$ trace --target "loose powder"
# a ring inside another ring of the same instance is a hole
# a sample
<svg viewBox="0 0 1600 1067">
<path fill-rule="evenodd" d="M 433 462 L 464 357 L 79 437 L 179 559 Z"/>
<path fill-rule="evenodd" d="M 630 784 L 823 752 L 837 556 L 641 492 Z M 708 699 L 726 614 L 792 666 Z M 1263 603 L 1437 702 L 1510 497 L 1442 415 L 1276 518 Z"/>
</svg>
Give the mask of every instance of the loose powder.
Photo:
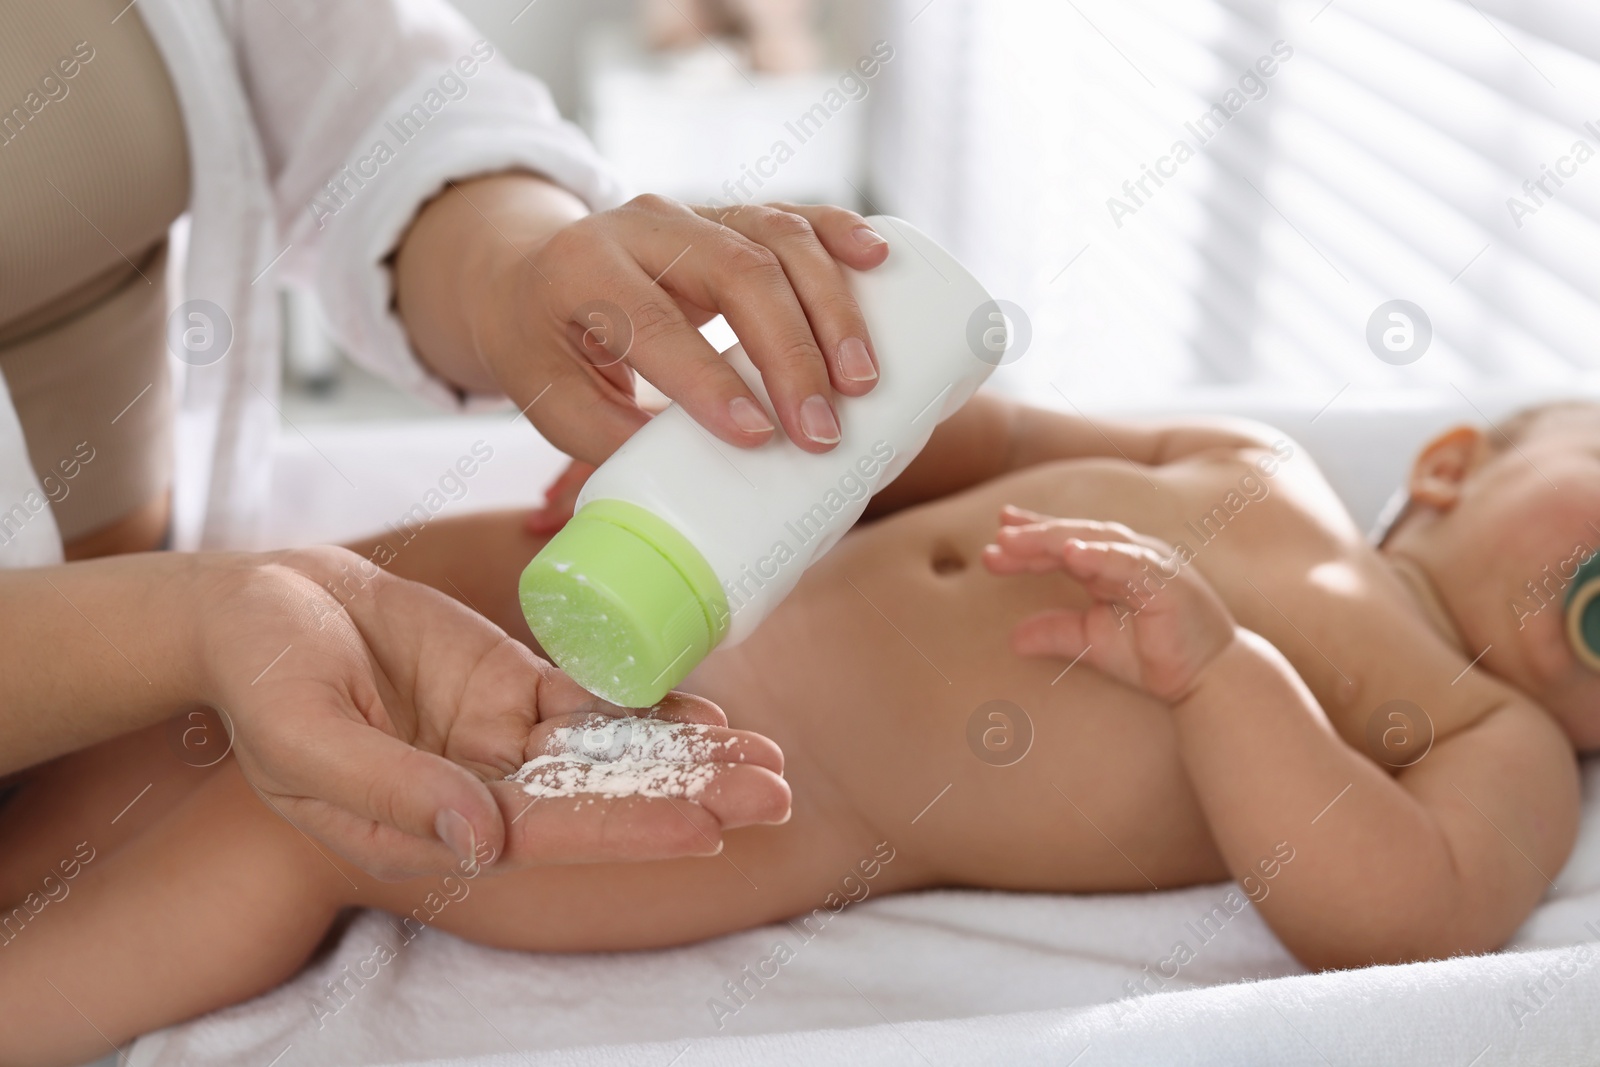
<svg viewBox="0 0 1600 1067">
<path fill-rule="evenodd" d="M 627 716 L 579 727 L 561 727 L 553 731 L 547 747 L 551 750 L 528 761 L 507 779 L 521 783 L 524 793 L 537 798 L 589 795 L 695 798 L 716 774 L 716 763 L 695 762 L 718 756 L 723 762 L 738 758 L 710 736 L 710 728 L 701 724 L 676 723 Z"/>
</svg>

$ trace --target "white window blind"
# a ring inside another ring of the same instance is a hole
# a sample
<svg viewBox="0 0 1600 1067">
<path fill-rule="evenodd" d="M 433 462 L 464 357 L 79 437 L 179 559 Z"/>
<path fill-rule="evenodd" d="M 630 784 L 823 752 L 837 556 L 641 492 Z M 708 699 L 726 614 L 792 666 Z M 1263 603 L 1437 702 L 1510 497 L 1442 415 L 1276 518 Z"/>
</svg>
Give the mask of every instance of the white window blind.
<svg viewBox="0 0 1600 1067">
<path fill-rule="evenodd" d="M 1600 356 L 1600 5 L 1560 0 L 907 0 L 895 4 L 882 32 L 898 53 L 874 123 L 874 200 L 925 225 L 1031 317 L 1033 348 L 1004 374 L 1033 390 L 1051 384 L 1065 395 L 1122 400 L 1210 387 L 1257 386 L 1326 398 L 1345 386 L 1488 389 L 1497 384 L 1591 384 Z M 1432 322 L 1432 343 L 1416 362 L 1395 367 L 1369 348 L 1368 321 L 1382 303 L 1411 300 Z"/>
</svg>

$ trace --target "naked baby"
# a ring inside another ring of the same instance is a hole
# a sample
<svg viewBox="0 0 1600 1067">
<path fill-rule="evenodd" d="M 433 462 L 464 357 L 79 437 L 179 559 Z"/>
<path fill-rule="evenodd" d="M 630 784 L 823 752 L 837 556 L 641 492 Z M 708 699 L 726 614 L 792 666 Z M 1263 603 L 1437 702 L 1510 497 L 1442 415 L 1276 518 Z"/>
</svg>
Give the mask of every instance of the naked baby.
<svg viewBox="0 0 1600 1067">
<path fill-rule="evenodd" d="M 812 912 L 838 892 L 840 874 L 872 861 L 872 894 L 952 885 L 1047 892 L 1145 891 L 1235 879 L 1283 943 L 1310 968 L 1338 968 L 1493 950 L 1506 941 L 1546 891 L 1574 844 L 1579 807 L 1576 752 L 1600 746 L 1600 678 L 1571 651 L 1560 606 L 1527 593 L 1548 567 L 1600 549 L 1600 408 L 1568 403 L 1525 413 L 1495 428 L 1458 427 L 1425 446 L 1409 474 L 1410 505 L 1381 547 L 1371 546 L 1303 449 L 1271 427 L 1231 421 L 1093 422 L 981 395 L 938 430 L 929 446 L 751 639 L 708 657 L 683 686 L 724 708 L 751 760 L 784 773 L 794 798 L 789 822 L 728 832 L 723 855 L 639 865 L 576 865 L 479 878 L 447 908 L 422 908 L 438 879 L 385 884 L 320 851 L 254 795 L 228 759 L 205 770 L 178 765 L 168 747 L 139 734 L 62 760 L 36 776 L 0 815 L 0 884 L 8 909 L 82 839 L 83 793 L 111 782 L 128 795 L 157 774 L 183 779 L 184 797 L 78 869 L 71 894 L 34 917 L 25 935 L 0 948 L 0 1061 L 39 1064 L 86 1058 L 138 1033 L 258 994 L 295 973 L 345 906 L 376 907 L 487 945 L 538 951 L 622 950 L 671 945 Z M 433 523 L 391 569 L 459 597 L 526 642 L 515 575 L 543 542 L 510 513 Z"/>
</svg>

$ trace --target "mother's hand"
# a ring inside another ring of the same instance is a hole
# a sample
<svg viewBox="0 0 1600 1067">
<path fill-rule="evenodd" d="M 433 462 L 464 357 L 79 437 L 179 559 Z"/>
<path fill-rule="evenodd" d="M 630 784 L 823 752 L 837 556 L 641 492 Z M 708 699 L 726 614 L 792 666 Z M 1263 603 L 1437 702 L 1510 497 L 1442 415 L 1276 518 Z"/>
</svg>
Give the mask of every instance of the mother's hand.
<svg viewBox="0 0 1600 1067">
<path fill-rule="evenodd" d="M 806 451 L 825 452 L 840 440 L 833 394 L 864 395 L 878 375 L 867 327 L 839 265 L 865 270 L 883 263 L 889 246 L 858 214 L 838 207 L 785 204 L 702 207 L 649 195 L 589 216 L 576 197 L 533 175 L 505 173 L 455 185 L 420 212 L 403 242 L 396 263 L 398 306 L 414 346 L 435 369 L 464 388 L 508 395 L 547 439 L 572 457 L 599 464 L 650 417 L 633 400 L 635 370 L 714 435 L 736 446 L 758 446 L 775 430 L 749 388 L 695 327 L 723 313 L 758 370 L 786 435 Z"/>
<path fill-rule="evenodd" d="M 240 558 L 212 583 L 202 650 L 211 698 L 233 721 L 235 753 L 248 780 L 281 815 L 375 875 L 397 878 L 446 868 L 461 859 L 493 857 L 496 870 L 545 863 L 654 859 L 715 853 L 725 828 L 787 819 L 790 800 L 778 748 L 760 735 L 727 729 L 722 711 L 703 699 L 672 693 L 651 716 L 707 725 L 705 752 L 688 760 L 716 766 L 709 783 L 691 799 L 635 796 L 528 799 L 518 784 L 501 780 L 547 748 L 557 727 L 630 712 L 599 701 L 482 617 L 428 587 L 386 574 L 356 554 L 331 547 Z"/>
</svg>

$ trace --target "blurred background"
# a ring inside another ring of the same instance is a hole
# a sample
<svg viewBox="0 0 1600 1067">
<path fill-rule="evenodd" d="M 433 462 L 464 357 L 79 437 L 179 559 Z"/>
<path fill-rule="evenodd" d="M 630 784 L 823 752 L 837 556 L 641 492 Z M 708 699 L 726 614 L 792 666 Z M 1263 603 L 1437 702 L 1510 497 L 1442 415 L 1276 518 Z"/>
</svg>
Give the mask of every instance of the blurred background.
<svg viewBox="0 0 1600 1067">
<path fill-rule="evenodd" d="M 511 60 L 539 76 L 635 188 L 693 201 L 824 200 L 904 216 L 945 244 L 1026 321 L 1027 349 L 998 373 L 998 386 L 1049 401 L 1104 407 L 1236 406 L 1252 395 L 1318 408 L 1417 393 L 1486 398 L 1512 391 L 1591 388 L 1600 357 L 1600 6 L 1577 0 L 686 0 L 456 0 L 463 13 Z M 435 415 L 352 369 L 324 338 L 312 305 L 289 294 L 287 417 L 297 422 Z"/>
</svg>

